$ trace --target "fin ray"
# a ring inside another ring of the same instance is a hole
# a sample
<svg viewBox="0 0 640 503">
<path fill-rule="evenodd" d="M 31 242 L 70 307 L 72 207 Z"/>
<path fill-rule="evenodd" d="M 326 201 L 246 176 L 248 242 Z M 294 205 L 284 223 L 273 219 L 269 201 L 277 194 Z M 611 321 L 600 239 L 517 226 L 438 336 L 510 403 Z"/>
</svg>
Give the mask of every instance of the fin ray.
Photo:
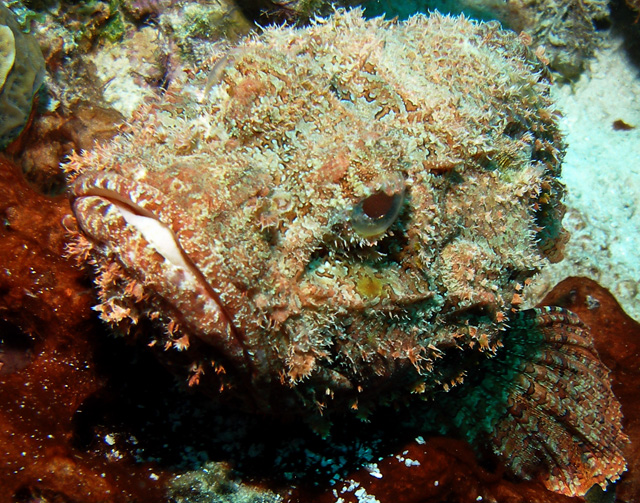
<svg viewBox="0 0 640 503">
<path fill-rule="evenodd" d="M 598 357 L 590 332 L 574 313 L 557 307 L 543 307 L 518 313 L 495 356 L 482 362 L 473 374 L 483 376 L 454 389 L 448 404 L 458 408 L 453 422 L 464 431 L 473 443 L 488 435 L 492 438 L 492 447 L 515 474 L 525 478 L 540 477 L 549 489 L 569 496 L 584 495 L 595 483 L 605 486 L 608 481 L 615 481 L 627 469 L 622 450 L 628 439 L 622 431 L 620 405 L 611 389 L 608 370 Z"/>
</svg>

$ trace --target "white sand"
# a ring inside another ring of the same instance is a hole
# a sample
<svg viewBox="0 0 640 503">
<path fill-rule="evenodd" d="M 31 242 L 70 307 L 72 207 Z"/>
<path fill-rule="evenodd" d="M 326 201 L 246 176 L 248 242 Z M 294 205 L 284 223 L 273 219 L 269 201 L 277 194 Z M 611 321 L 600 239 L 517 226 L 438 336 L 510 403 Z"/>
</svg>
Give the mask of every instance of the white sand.
<svg viewBox="0 0 640 503">
<path fill-rule="evenodd" d="M 613 40 L 597 54 L 589 69 L 575 85 L 555 85 L 553 94 L 564 117 L 561 124 L 568 146 L 562 177 L 567 189 L 566 204 L 568 209 L 563 225 L 572 235 L 563 261 L 546 268 L 533 285 L 539 296 L 567 276 L 580 275 L 592 278 L 611 291 L 629 315 L 640 321 L 640 71 L 629 62 L 619 40 Z M 616 131 L 611 124 L 618 119 L 637 127 L 628 131 Z"/>
</svg>

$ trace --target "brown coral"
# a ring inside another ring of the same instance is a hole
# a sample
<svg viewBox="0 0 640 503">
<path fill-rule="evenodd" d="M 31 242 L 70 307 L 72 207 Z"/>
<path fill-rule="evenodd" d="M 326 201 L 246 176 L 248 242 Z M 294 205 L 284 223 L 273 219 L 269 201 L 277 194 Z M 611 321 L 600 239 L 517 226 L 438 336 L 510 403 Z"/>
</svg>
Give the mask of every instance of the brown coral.
<svg viewBox="0 0 640 503">
<path fill-rule="evenodd" d="M 36 193 L 25 184 L 17 168 L 0 158 L 0 214 L 2 218 L 0 229 L 0 314 L 2 335 L 0 342 L 0 501 L 30 501 L 35 498 L 70 501 L 96 502 L 100 501 L 119 502 L 129 501 L 132 494 L 150 492 L 149 487 L 124 489 L 122 482 L 130 479 L 115 466 L 109 467 L 97 457 L 78 450 L 73 446 L 75 428 L 73 417 L 83 401 L 101 386 L 92 361 L 91 333 L 95 326 L 89 309 L 94 298 L 79 273 L 64 257 L 65 230 L 61 221 L 70 214 L 66 197 L 48 198 Z"/>
</svg>

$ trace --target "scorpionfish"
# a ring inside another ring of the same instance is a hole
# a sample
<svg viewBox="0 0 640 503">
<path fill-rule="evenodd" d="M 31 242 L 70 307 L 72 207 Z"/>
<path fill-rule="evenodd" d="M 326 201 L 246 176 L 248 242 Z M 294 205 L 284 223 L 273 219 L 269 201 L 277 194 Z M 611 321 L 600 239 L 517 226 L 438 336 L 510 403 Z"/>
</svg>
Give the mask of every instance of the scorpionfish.
<svg viewBox="0 0 640 503">
<path fill-rule="evenodd" d="M 548 72 L 524 38 L 493 24 L 437 14 L 416 16 L 402 22 L 363 18 L 361 10 L 340 10 L 303 28 L 270 27 L 231 46 L 222 44 L 197 68 L 183 70 L 158 97 L 142 106 L 114 140 L 72 157 L 69 163 L 71 204 L 78 224 L 69 252 L 93 269 L 100 317 L 125 336 L 146 337 L 151 350 L 191 386 L 257 412 L 311 418 L 321 415 L 334 421 L 343 414 L 366 415 L 377 406 L 418 400 L 441 404 L 473 443 L 486 439 L 516 476 L 541 478 L 550 489 L 569 495 L 584 494 L 593 484 L 616 480 L 626 468 L 620 406 L 610 387 L 609 372 L 597 355 L 588 329 L 573 313 L 554 307 L 526 309 L 526 285 L 547 261 L 559 259 L 565 235 L 561 226 L 563 186 L 558 180 L 564 147 L 557 123 L 558 115 L 550 99 Z"/>
</svg>

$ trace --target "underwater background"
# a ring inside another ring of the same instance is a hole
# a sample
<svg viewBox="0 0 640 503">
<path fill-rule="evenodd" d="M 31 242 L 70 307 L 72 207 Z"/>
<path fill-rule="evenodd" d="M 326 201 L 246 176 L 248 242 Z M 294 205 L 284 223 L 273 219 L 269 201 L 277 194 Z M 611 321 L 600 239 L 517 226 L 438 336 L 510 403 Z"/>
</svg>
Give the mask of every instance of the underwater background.
<svg viewBox="0 0 640 503">
<path fill-rule="evenodd" d="M 10 0 L 2 2 L 0 41 L 0 208 L 3 219 L 0 240 L 0 502 L 123 502 L 127 501 L 226 502 L 316 501 L 321 502 L 584 501 L 548 491 L 539 481 L 521 481 L 507 474 L 495 459 L 479 453 L 458 438 L 429 435 L 414 421 L 391 409 L 372 422 L 346 421 L 326 442 L 303 425 L 249 416 L 214 404 L 176 384 L 174 376 L 138 347 L 113 337 L 95 315 L 93 284 L 64 254 L 70 215 L 63 166 L 70 155 L 112 138 L 145 100 L 166 88 L 179 67 L 191 67 L 206 58 L 215 42 L 234 41 L 268 23 L 305 24 L 316 15 L 328 15 L 335 7 L 363 5 L 365 16 L 407 17 L 434 9 L 484 20 L 496 19 L 517 32 L 526 32 L 533 47 L 543 45 L 553 80 L 551 95 L 562 115 L 559 124 L 567 146 L 560 179 L 566 185 L 564 227 L 571 234 L 560 261 L 546 266 L 525 289 L 528 305 L 559 305 L 575 311 L 592 330 L 599 353 L 612 372 L 612 387 L 622 404 L 625 431 L 631 440 L 625 451 L 629 470 L 605 494 L 596 485 L 586 501 L 639 501 L 640 404 L 637 399 L 640 366 L 640 285 L 640 72 L 640 6 L 635 2 L 501 2 L 466 0 L 459 2 L 294 2 L 123 0 L 78 2 Z"/>
</svg>

